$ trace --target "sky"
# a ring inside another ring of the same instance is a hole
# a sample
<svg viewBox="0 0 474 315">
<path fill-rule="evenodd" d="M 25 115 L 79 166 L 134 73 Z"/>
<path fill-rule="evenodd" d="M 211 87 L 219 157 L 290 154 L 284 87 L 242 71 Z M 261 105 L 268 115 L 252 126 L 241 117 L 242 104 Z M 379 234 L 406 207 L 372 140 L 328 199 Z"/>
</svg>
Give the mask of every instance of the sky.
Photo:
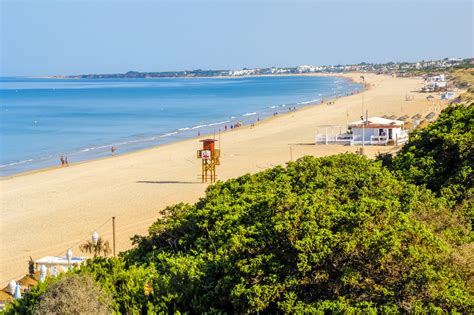
<svg viewBox="0 0 474 315">
<path fill-rule="evenodd" d="M 105 0 L 87 1 L 0 0 L 1 21 L 0 76 L 31 76 L 99 73 L 121 73 L 129 71 L 158 71 L 204 69 L 234 69 L 277 66 L 348 64 L 363 62 L 414 61 L 457 57 L 473 57 L 473 0 L 366 1 L 348 0 L 343 1 L 261 0 L 171 1 L 117 0 L 113 1 Z"/>
</svg>

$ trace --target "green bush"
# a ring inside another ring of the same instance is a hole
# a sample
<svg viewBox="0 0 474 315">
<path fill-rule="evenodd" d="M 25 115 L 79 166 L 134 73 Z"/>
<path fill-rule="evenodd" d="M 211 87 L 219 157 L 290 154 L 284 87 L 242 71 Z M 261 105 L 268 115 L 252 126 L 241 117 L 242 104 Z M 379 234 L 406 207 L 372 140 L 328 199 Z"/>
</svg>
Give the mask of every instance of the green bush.
<svg viewBox="0 0 474 315">
<path fill-rule="evenodd" d="M 113 301 L 110 295 L 99 286 L 91 276 L 68 273 L 56 279 L 51 277 L 46 283 L 41 283 L 26 294 L 24 298 L 17 300 L 6 308 L 5 314 L 39 314 L 43 315 L 50 314 L 110 314 Z"/>
<path fill-rule="evenodd" d="M 423 207 L 437 207 L 434 196 L 419 188 L 399 180 L 379 164 L 350 153 L 321 159 L 306 157 L 284 168 L 279 167 L 253 175 L 247 175 L 211 186 L 203 199 L 194 205 L 181 204 L 165 209 L 163 217 L 152 226 L 148 237 L 136 237 L 137 248 L 126 253 L 124 257 L 128 264 L 149 264 L 155 266 L 158 275 L 154 281 L 155 305 L 163 312 L 273 312 L 325 311 L 342 312 L 356 310 L 363 312 L 389 310 L 406 312 L 437 309 L 460 311 L 469 309 L 471 301 L 465 283 L 446 263 L 449 252 L 449 246 L 435 236 L 411 214 Z"/>
<path fill-rule="evenodd" d="M 467 106 L 461 104 L 450 106 L 442 111 L 438 119 L 431 123 L 425 128 L 416 130 L 410 134 L 409 142 L 392 158 L 383 157 L 384 164 L 407 181 L 419 185 L 424 185 L 431 190 L 451 200 L 460 201 L 472 198 L 474 187 L 474 104 Z"/>
</svg>

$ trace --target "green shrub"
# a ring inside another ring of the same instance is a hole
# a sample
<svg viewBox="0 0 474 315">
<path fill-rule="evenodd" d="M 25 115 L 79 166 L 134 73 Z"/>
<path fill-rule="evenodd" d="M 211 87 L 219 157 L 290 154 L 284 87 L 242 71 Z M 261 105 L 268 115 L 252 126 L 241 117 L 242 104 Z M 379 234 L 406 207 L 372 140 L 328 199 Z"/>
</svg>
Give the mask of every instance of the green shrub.
<svg viewBox="0 0 474 315">
<path fill-rule="evenodd" d="M 379 164 L 350 153 L 326 158 L 303 158 L 285 168 L 279 167 L 253 175 L 247 175 L 211 186 L 203 199 L 194 205 L 181 204 L 165 209 L 163 217 L 151 227 L 149 236 L 136 238 L 137 248 L 124 255 L 129 264 L 149 263 L 156 267 L 158 275 L 154 282 L 155 293 L 159 292 L 154 303 L 162 311 L 206 312 L 210 310 L 226 312 L 294 312 L 301 309 L 342 312 L 356 309 L 362 312 L 385 309 L 409 312 L 421 309 L 468 310 L 471 302 L 465 283 L 447 264 L 449 246 L 434 235 L 411 214 L 422 208 L 439 207 L 433 195 L 422 189 L 399 180 Z"/>
</svg>

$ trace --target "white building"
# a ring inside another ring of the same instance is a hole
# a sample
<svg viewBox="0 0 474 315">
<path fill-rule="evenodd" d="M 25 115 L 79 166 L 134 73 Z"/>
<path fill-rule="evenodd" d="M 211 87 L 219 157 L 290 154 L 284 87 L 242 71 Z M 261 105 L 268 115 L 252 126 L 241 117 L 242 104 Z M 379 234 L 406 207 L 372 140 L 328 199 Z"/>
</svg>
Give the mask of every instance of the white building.
<svg viewBox="0 0 474 315">
<path fill-rule="evenodd" d="M 229 72 L 229 76 L 240 76 L 253 75 L 257 74 L 257 69 L 246 69 L 242 70 L 230 70 Z"/>
<path fill-rule="evenodd" d="M 318 69 L 317 67 L 310 65 L 301 65 L 297 67 L 297 71 L 300 73 L 316 72 Z"/>
<path fill-rule="evenodd" d="M 351 145 L 367 144 L 376 145 L 399 144 L 408 140 L 408 135 L 404 128 L 404 122 L 399 120 L 394 120 L 377 117 L 372 117 L 365 121 L 360 120 L 350 123 L 349 126 L 352 132 L 352 136 Z"/>
<path fill-rule="evenodd" d="M 318 126 L 318 130 L 323 132 L 316 134 L 315 140 L 316 144 L 339 144 L 360 145 L 363 143 L 366 145 L 394 145 L 403 143 L 408 140 L 408 133 L 404 128 L 404 121 L 388 119 L 377 117 L 372 117 L 365 121 L 356 121 L 348 124 L 349 131 L 345 133 L 338 133 L 336 134 L 333 132 L 341 128 L 339 126 L 327 125 Z"/>
<path fill-rule="evenodd" d="M 430 92 L 435 91 L 441 89 L 445 89 L 447 86 L 447 80 L 446 82 L 445 77 L 442 73 L 441 75 L 427 77 L 425 80 L 424 87 L 424 91 Z"/>
</svg>

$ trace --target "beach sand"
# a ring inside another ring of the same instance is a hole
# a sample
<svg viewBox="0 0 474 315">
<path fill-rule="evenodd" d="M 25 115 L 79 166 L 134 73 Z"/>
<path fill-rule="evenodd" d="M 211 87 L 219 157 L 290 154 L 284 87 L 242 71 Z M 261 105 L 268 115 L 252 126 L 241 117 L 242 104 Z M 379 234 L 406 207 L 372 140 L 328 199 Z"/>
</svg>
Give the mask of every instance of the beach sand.
<svg viewBox="0 0 474 315">
<path fill-rule="evenodd" d="M 136 234 L 144 234 L 159 215 L 159 211 L 169 205 L 180 202 L 194 202 L 203 196 L 207 185 L 200 182 L 200 161 L 196 157 L 196 150 L 200 149 L 201 143 L 196 138 L 146 150 L 78 164 L 65 167 L 33 172 L 0 180 L 1 217 L 0 266 L 0 286 L 5 286 L 9 280 L 18 278 L 27 273 L 27 262 L 30 256 L 35 259 L 48 255 L 64 255 L 67 249 L 71 246 L 75 256 L 87 256 L 78 250 L 78 245 L 89 239 L 94 230 L 112 243 L 112 230 L 111 217 L 116 216 L 117 252 L 131 247 L 130 237 Z M 340 125 L 344 132 L 347 122 L 358 120 L 362 113 L 362 94 L 337 99 L 331 106 L 325 104 L 313 106 L 263 121 L 252 128 L 247 127 L 221 133 L 220 140 L 217 145 L 221 150 L 221 164 L 217 169 L 218 180 L 224 180 L 248 173 L 254 173 L 276 165 L 284 165 L 290 158 L 294 160 L 305 155 L 322 156 L 357 151 L 356 147 L 337 145 L 314 145 L 315 133 L 325 133 L 318 125 Z M 414 92 L 422 87 L 424 81 L 419 78 L 395 78 L 388 76 L 364 74 L 370 87 L 364 94 L 365 106 L 370 116 L 427 114 L 433 110 L 433 102 L 425 100 L 427 95 Z M 367 155 L 372 157 L 379 152 L 394 151 L 394 147 L 373 146 L 365 148 Z M 360 82 L 360 74 L 345 74 L 345 76 Z M 413 101 L 404 101 L 407 93 L 415 97 Z M 441 101 L 436 99 L 435 104 L 444 106 Z"/>
</svg>

